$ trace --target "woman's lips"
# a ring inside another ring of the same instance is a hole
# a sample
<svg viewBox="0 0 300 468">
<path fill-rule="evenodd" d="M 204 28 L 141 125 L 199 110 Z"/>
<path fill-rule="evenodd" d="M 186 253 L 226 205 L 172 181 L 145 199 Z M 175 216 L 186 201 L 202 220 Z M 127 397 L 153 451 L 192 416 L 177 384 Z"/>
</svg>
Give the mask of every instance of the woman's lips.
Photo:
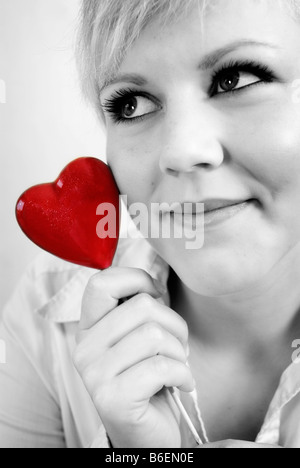
<svg viewBox="0 0 300 468">
<path fill-rule="evenodd" d="M 204 225 L 215 225 L 227 220 L 233 217 L 246 209 L 251 205 L 255 203 L 255 199 L 252 199 L 240 202 L 231 205 L 225 205 L 224 207 L 210 210 L 206 210 L 205 206 L 204 221 Z"/>
<path fill-rule="evenodd" d="M 209 212 L 214 211 L 220 209 L 227 208 L 227 207 L 240 205 L 248 201 L 247 199 L 230 200 L 226 199 L 210 199 L 203 202 L 204 204 L 204 208 L 205 212 Z"/>
<path fill-rule="evenodd" d="M 192 204 L 185 204 L 179 205 L 183 208 L 177 212 L 175 209 L 173 215 L 176 221 L 194 230 L 201 225 L 200 221 L 204 220 L 204 226 L 210 228 L 228 220 L 240 213 L 251 206 L 259 202 L 253 198 L 248 200 L 237 201 L 227 200 L 209 200 L 203 203 L 201 203 L 202 209 L 199 209 L 200 205 L 193 204 L 194 208 L 186 210 L 183 206 L 191 207 Z"/>
</svg>

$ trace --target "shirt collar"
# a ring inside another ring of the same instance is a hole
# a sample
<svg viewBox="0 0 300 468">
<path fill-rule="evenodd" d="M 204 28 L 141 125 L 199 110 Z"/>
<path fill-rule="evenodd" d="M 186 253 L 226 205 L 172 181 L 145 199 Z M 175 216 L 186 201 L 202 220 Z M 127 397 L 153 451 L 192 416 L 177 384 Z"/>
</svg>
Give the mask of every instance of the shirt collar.
<svg viewBox="0 0 300 468">
<path fill-rule="evenodd" d="M 262 428 L 257 438 L 256 442 L 262 444 L 278 445 L 280 441 L 281 417 L 283 409 L 300 393 L 300 364 L 292 363 L 284 372 L 281 378 L 279 386 L 271 403 Z"/>
</svg>

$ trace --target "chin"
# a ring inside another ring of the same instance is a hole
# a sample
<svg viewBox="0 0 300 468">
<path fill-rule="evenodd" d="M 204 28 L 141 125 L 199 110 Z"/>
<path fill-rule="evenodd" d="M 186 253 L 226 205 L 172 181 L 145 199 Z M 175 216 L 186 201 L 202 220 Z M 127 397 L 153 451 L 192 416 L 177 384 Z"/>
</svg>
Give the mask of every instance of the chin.
<svg viewBox="0 0 300 468">
<path fill-rule="evenodd" d="M 197 294 L 208 297 L 219 297 L 237 294 L 254 288 L 260 285 L 264 277 L 269 273 L 276 262 L 256 254 L 232 255 L 225 254 L 203 255 L 203 253 L 199 256 L 195 255 L 187 261 L 173 261 L 171 265 L 174 270 L 183 283 L 190 289 Z"/>
</svg>

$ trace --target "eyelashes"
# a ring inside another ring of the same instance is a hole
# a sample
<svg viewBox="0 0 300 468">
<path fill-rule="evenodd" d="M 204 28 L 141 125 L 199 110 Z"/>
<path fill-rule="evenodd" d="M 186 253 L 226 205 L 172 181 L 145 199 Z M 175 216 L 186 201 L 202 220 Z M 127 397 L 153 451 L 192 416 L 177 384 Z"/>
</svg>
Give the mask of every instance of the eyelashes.
<svg viewBox="0 0 300 468">
<path fill-rule="evenodd" d="M 223 65 L 220 69 L 214 72 L 211 78 L 211 84 L 207 92 L 209 97 L 213 98 L 224 97 L 230 97 L 242 92 L 251 87 L 264 83 L 273 83 L 277 78 L 272 70 L 266 65 L 251 60 L 237 61 L 232 60 L 228 63 Z M 148 93 L 128 87 L 114 92 L 110 98 L 106 99 L 101 106 L 104 112 L 110 115 L 113 122 L 117 124 L 123 123 L 127 124 L 140 122 L 163 108 L 156 98 Z M 248 83 L 244 81 L 244 86 L 236 87 L 242 80 L 241 78 L 242 74 L 255 78 L 252 82 Z M 144 111 L 137 116 L 134 116 L 135 108 L 144 107 Z M 133 111 L 132 116 L 126 114 L 129 108 Z"/>
<path fill-rule="evenodd" d="M 219 70 L 214 73 L 212 79 L 212 84 L 209 90 L 209 93 L 211 96 L 219 94 L 217 92 L 218 84 L 227 77 L 231 77 L 238 76 L 243 72 L 255 76 L 261 81 L 258 82 L 270 83 L 275 81 L 276 77 L 272 70 L 266 65 L 253 61 L 232 61 L 227 64 L 222 66 Z M 236 93 L 238 90 L 247 88 L 249 86 L 243 86 L 242 88 L 238 88 L 226 92 L 232 93 Z"/>
<path fill-rule="evenodd" d="M 121 89 L 115 92 L 110 98 L 105 100 L 104 104 L 102 105 L 102 109 L 107 113 L 111 115 L 112 120 L 116 123 L 130 123 L 133 121 L 141 121 L 147 116 L 153 113 L 161 107 L 158 102 L 155 98 L 146 93 L 129 88 Z M 134 107 L 134 103 L 138 104 L 138 98 L 142 98 L 144 101 L 148 101 L 148 112 L 144 114 L 137 117 L 126 117 L 124 116 L 126 109 L 130 102 L 131 102 Z M 151 102 L 153 109 L 149 109 L 151 106 Z"/>
</svg>

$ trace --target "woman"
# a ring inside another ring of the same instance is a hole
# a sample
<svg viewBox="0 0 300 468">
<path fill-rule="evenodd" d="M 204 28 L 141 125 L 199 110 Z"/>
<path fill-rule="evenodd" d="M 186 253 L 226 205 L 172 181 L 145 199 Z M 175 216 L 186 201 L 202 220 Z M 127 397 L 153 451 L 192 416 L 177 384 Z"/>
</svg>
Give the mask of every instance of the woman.
<svg viewBox="0 0 300 468">
<path fill-rule="evenodd" d="M 122 240 L 112 269 L 95 274 L 47 257 L 39 260 L 24 280 L 4 314 L 0 335 L 6 340 L 9 364 L 1 369 L 0 402 L 0 446 L 91 447 L 173 447 L 195 447 L 195 442 L 165 387 L 176 387 L 190 417 L 209 448 L 238 447 L 300 447 L 300 367 L 292 361 L 293 346 L 300 335 L 300 224 L 298 217 L 300 194 L 300 107 L 296 85 L 300 74 L 299 1 L 239 0 L 218 1 L 180 0 L 83 0 L 80 60 L 84 89 L 105 124 L 107 135 L 107 157 L 121 192 L 127 195 L 129 204 L 142 201 L 150 210 L 153 203 L 204 203 L 204 246 L 198 249 L 187 249 L 185 239 Z M 193 210 L 179 216 L 180 223 L 191 230 L 201 215 Z M 163 225 L 170 216 L 167 211 L 159 217 Z"/>
</svg>

